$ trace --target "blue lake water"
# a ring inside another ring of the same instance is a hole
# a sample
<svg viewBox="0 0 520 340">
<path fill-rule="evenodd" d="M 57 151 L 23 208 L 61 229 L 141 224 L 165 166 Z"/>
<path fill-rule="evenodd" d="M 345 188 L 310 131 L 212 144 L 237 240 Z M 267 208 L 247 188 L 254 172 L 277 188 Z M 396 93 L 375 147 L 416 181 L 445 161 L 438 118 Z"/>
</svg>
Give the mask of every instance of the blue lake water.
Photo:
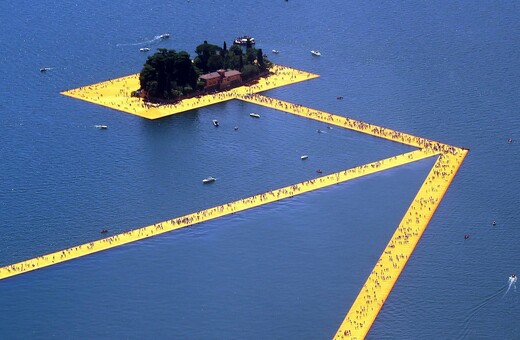
<svg viewBox="0 0 520 340">
<path fill-rule="evenodd" d="M 124 4 L 102 4 L 91 0 L 65 3 L 12 2 L 1 9 L 2 77 L 0 88 L 0 266 L 99 238 L 101 228 L 117 233 L 314 177 L 316 169 L 332 172 L 408 151 L 409 147 L 336 128 L 317 135 L 322 124 L 243 102 L 230 102 L 151 121 L 59 95 L 60 91 L 140 71 L 146 57 L 139 47 L 164 47 L 191 52 L 204 40 L 220 44 L 242 34 L 251 34 L 274 62 L 320 74 L 321 78 L 270 91 L 267 95 L 463 147 L 471 150 L 370 332 L 368 338 L 517 338 L 520 295 L 513 290 L 504 295 L 509 274 L 520 272 L 519 184 L 520 128 L 520 4 L 512 1 L 477 3 L 469 1 L 359 4 L 347 1 L 225 1 L 197 0 L 173 2 L 128 1 Z M 329 339 L 335 332 L 434 160 L 424 161 L 206 223 L 0 282 L 0 339 L 53 338 L 290 338 Z M 219 179 L 212 186 L 202 186 L 201 179 L 211 174 Z M 170 40 L 156 41 L 154 35 L 171 32 Z M 261 120 L 249 119 L 250 111 L 261 112 Z M 322 58 L 311 56 L 309 50 L 320 49 Z M 105 132 L 94 128 L 97 123 L 110 126 Z M 216 130 L 210 122 L 217 117 L 221 126 Z M 43 75 L 38 69 L 45 66 L 53 69 Z"/>
</svg>

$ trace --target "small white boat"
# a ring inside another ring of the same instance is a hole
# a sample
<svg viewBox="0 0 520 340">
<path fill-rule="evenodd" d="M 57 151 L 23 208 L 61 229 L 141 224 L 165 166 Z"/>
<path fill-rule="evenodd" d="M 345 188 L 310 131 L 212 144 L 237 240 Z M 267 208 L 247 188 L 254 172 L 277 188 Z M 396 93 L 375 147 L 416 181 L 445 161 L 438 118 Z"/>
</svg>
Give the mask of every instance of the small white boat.
<svg viewBox="0 0 520 340">
<path fill-rule="evenodd" d="M 140 48 L 139 51 L 142 52 L 146 52 L 150 51 L 150 48 L 144 47 L 146 48 Z"/>
<path fill-rule="evenodd" d="M 308 155 L 302 155 L 301 158 L 301 160 L 306 160 L 308 157 Z"/>
<path fill-rule="evenodd" d="M 317 56 L 321 56 L 321 53 L 317 50 L 312 50 L 310 51 L 312 55 Z"/>
<path fill-rule="evenodd" d="M 160 39 L 166 39 L 170 37 L 170 34 L 168 33 L 164 33 L 166 34 L 162 34 L 157 37 Z"/>
<path fill-rule="evenodd" d="M 279 54 L 281 52 L 279 50 L 273 49 L 272 52 L 276 54 Z"/>
<path fill-rule="evenodd" d="M 40 68 L 40 72 L 46 72 L 52 69 L 48 67 L 42 67 L 44 68 Z"/>
<path fill-rule="evenodd" d="M 211 183 L 212 182 L 216 181 L 216 178 L 215 178 L 211 176 L 208 177 L 202 180 L 203 184 Z"/>
<path fill-rule="evenodd" d="M 260 115 L 256 113 L 250 113 L 249 115 L 254 118 L 260 118 Z"/>
<path fill-rule="evenodd" d="M 96 128 L 101 129 L 108 129 L 108 126 L 106 125 L 95 125 Z"/>
<path fill-rule="evenodd" d="M 219 122 L 216 120 L 214 120 L 212 121 L 214 126 L 217 127 L 219 126 Z"/>
<path fill-rule="evenodd" d="M 247 45 L 248 42 L 253 45 L 254 43 L 255 45 L 255 40 L 253 37 L 249 36 L 244 36 L 235 38 L 233 42 L 234 44 L 243 45 Z"/>
</svg>

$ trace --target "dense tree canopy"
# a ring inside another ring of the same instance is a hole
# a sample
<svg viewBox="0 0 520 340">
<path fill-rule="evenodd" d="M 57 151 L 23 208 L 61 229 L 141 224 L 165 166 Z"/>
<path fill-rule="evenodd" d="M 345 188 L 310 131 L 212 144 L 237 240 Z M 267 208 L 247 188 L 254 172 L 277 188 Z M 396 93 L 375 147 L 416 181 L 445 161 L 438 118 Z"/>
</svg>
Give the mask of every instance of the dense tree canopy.
<svg viewBox="0 0 520 340">
<path fill-rule="evenodd" d="M 141 90 L 144 90 L 149 99 L 176 99 L 188 94 L 196 89 L 201 89 L 204 83 L 198 82 L 199 75 L 223 69 L 241 71 L 245 80 L 256 76 L 270 67 L 270 63 L 264 57 L 261 49 L 256 49 L 250 46 L 242 47 L 238 45 L 233 45 L 228 49 L 225 41 L 221 47 L 205 41 L 196 47 L 195 51 L 197 55 L 192 62 L 188 53 L 184 51 L 178 52 L 160 47 L 156 53 L 148 58 L 140 73 L 140 82 Z"/>
<path fill-rule="evenodd" d="M 198 75 L 194 66 L 188 53 L 183 51 L 177 53 L 175 50 L 161 49 L 158 52 L 148 58 L 140 74 L 140 83 L 141 89 L 145 90 L 148 96 L 153 98 L 174 99 L 190 92 L 197 86 Z"/>
</svg>

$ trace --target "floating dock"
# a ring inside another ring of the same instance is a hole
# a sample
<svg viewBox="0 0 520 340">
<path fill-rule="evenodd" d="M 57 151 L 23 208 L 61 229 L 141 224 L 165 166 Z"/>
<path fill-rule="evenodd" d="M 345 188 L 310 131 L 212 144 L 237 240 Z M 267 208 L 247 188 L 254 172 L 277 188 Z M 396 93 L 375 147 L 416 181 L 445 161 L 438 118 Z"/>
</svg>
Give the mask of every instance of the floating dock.
<svg viewBox="0 0 520 340">
<path fill-rule="evenodd" d="M 140 98 L 131 96 L 132 91 L 140 89 L 139 74 L 134 74 L 114 79 L 61 92 L 63 95 L 89 102 L 149 119 L 156 119 L 184 112 L 235 99 L 241 95 L 256 93 L 316 78 L 318 75 L 279 65 L 274 65 L 269 76 L 263 77 L 257 80 L 254 84 L 241 86 L 227 91 L 203 95 L 183 100 L 173 104 L 158 104 L 146 103 Z"/>
<path fill-rule="evenodd" d="M 467 154 L 468 150 L 383 127 L 261 95 L 262 91 L 314 78 L 318 75 L 276 65 L 271 76 L 261 79 L 253 85 L 246 85 L 224 92 L 184 100 L 176 104 L 155 106 L 143 103 L 141 99 L 131 97 L 130 92 L 138 88 L 138 75 L 132 75 L 63 92 L 62 94 L 150 119 L 154 119 L 233 99 L 237 99 L 347 129 L 415 147 L 417 150 L 298 183 L 150 225 L 105 238 L 44 255 L 0 268 L 0 280 L 150 237 L 270 203 L 407 164 L 435 156 L 436 161 L 374 267 L 346 316 L 333 337 L 337 339 L 360 339 L 365 338 L 422 235 Z"/>
</svg>

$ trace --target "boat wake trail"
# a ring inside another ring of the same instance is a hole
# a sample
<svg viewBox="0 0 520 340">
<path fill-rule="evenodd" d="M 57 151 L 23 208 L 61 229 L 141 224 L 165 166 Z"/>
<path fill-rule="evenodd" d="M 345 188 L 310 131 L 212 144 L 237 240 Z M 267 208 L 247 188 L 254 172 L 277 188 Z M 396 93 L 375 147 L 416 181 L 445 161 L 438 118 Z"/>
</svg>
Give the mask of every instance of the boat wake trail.
<svg viewBox="0 0 520 340">
<path fill-rule="evenodd" d="M 499 289 L 485 297 L 484 300 L 470 310 L 470 312 L 464 320 L 464 324 L 460 334 L 459 339 L 463 339 L 467 338 L 471 324 L 479 312 L 487 306 L 494 302 L 501 300 L 500 296 L 503 291 L 508 291 L 511 284 L 502 285 Z"/>
<path fill-rule="evenodd" d="M 507 293 L 508 293 L 512 286 L 515 293 L 516 291 L 516 285 L 517 279 L 516 275 L 513 275 L 509 277 L 508 282 L 508 287 L 502 298 L 504 298 Z"/>
<path fill-rule="evenodd" d="M 152 44 L 158 41 L 162 40 L 161 34 L 156 36 L 155 35 L 152 39 L 140 42 L 132 43 L 125 43 L 123 44 L 119 43 L 115 45 L 119 47 L 126 46 L 140 46 L 145 45 Z"/>
</svg>

